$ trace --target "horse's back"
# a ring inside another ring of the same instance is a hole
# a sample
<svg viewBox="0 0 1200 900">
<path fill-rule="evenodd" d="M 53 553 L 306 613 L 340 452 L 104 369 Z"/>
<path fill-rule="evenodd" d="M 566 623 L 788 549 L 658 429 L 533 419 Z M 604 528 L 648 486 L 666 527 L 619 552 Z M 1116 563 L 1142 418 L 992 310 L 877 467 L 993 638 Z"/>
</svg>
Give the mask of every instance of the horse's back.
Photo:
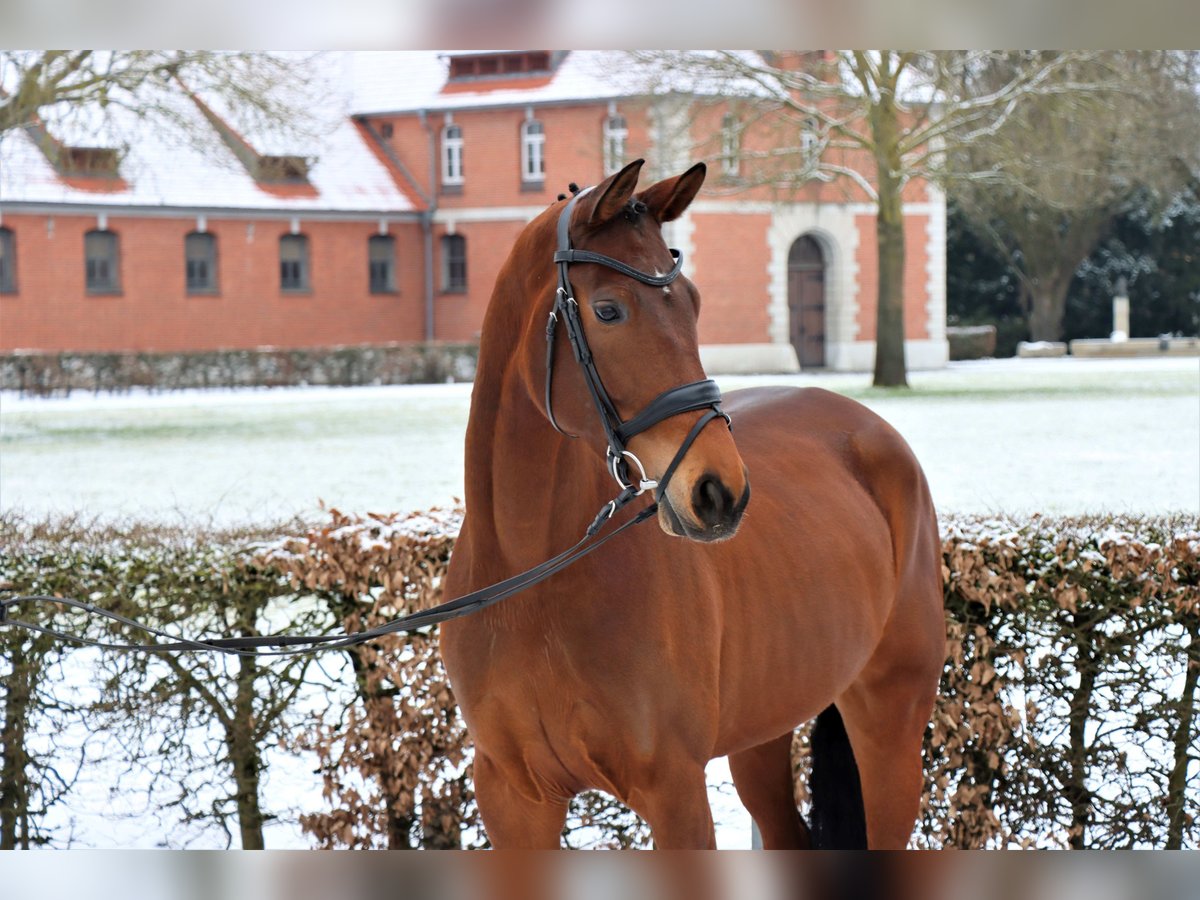
<svg viewBox="0 0 1200 900">
<path fill-rule="evenodd" d="M 747 461 L 756 493 L 761 483 L 784 477 L 794 484 L 797 477 L 802 481 L 814 478 L 855 482 L 863 488 L 891 526 L 899 564 L 901 548 L 910 545 L 919 530 L 936 534 L 936 520 L 926 479 L 917 459 L 905 439 L 886 420 L 855 400 L 823 389 L 777 386 L 734 390 L 725 395 L 724 406 L 733 419 L 738 448 L 750 457 Z"/>
</svg>

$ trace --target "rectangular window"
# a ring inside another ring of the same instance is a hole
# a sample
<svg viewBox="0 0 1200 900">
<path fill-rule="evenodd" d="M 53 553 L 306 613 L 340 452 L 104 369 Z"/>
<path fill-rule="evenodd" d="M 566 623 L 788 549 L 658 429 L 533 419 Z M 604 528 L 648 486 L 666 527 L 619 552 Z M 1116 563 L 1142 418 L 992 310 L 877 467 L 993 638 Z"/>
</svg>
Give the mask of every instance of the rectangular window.
<svg viewBox="0 0 1200 900">
<path fill-rule="evenodd" d="M 628 132 L 625 119 L 621 116 L 614 115 L 606 118 L 604 125 L 603 155 L 604 163 L 604 174 L 607 176 L 615 173 L 623 167 L 625 156 L 625 145 Z"/>
<path fill-rule="evenodd" d="M 377 235 L 370 238 L 368 244 L 369 282 L 371 293 L 396 293 L 395 274 L 395 238 L 389 235 Z"/>
<path fill-rule="evenodd" d="M 741 139 L 740 124 L 734 114 L 726 114 L 722 121 L 721 148 L 721 156 L 722 174 L 732 177 L 739 175 L 740 165 Z"/>
<path fill-rule="evenodd" d="M 288 234 L 280 237 L 280 288 L 285 291 L 307 291 L 309 287 L 309 263 L 308 238 L 303 235 Z"/>
<path fill-rule="evenodd" d="M 522 168 L 522 181 L 529 183 L 535 183 L 540 186 L 544 181 L 545 173 L 544 154 L 545 136 L 543 123 L 536 120 L 526 120 L 522 126 L 522 148 L 521 152 Z"/>
<path fill-rule="evenodd" d="M 465 237 L 459 235 L 447 235 L 442 238 L 442 274 L 443 292 L 465 292 L 467 288 L 467 267 Z"/>
<path fill-rule="evenodd" d="M 16 281 L 15 266 L 16 262 L 15 249 L 15 235 L 11 229 L 0 227 L 0 293 L 16 293 Z"/>
<path fill-rule="evenodd" d="M 448 125 L 442 131 L 442 184 L 450 186 L 461 186 L 464 181 L 463 150 L 463 136 L 461 127 L 456 125 Z"/>
<path fill-rule="evenodd" d="M 185 264 L 186 288 L 189 293 L 211 293 L 217 291 L 216 272 L 216 237 L 208 233 L 190 233 L 185 238 Z"/>
<path fill-rule="evenodd" d="M 814 164 L 819 160 L 820 147 L 819 124 L 815 118 L 807 118 L 803 125 L 800 136 L 800 146 L 802 162 L 806 167 Z"/>
<path fill-rule="evenodd" d="M 119 291 L 118 263 L 118 238 L 114 232 L 97 230 L 88 232 L 85 236 L 85 280 L 87 292 L 96 293 L 115 293 Z"/>
</svg>

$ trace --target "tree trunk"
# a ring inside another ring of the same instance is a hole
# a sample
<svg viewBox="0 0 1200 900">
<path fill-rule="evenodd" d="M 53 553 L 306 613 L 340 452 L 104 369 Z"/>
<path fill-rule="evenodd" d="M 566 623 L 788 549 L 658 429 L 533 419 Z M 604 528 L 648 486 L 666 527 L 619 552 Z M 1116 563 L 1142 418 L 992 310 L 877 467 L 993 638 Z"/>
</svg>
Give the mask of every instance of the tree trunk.
<svg viewBox="0 0 1200 900">
<path fill-rule="evenodd" d="M 872 128 L 876 146 L 876 162 L 878 173 L 878 208 L 876 226 L 878 250 L 878 279 L 875 364 L 873 385 L 884 387 L 906 387 L 904 295 L 905 246 L 900 174 L 902 170 L 897 143 L 899 131 L 894 104 L 884 98 L 872 113 Z"/>
<path fill-rule="evenodd" d="M 34 685 L 33 666 L 26 653 L 23 642 L 17 642 L 11 657 L 12 672 L 4 681 L 5 694 L 3 731 L 0 735 L 2 750 L 0 757 L 0 850 L 29 849 L 28 809 L 29 805 L 28 765 L 29 759 L 26 743 L 26 736 Z"/>
<path fill-rule="evenodd" d="M 1092 795 L 1086 784 L 1088 768 L 1088 750 L 1086 731 L 1096 683 L 1100 673 L 1099 654 L 1095 646 L 1097 618 L 1091 611 L 1073 615 L 1074 637 L 1079 685 L 1072 694 L 1069 703 L 1069 774 L 1063 792 L 1071 807 L 1071 826 L 1069 836 L 1070 849 L 1084 849 L 1092 812 Z"/>
<path fill-rule="evenodd" d="M 1030 288 L 1031 307 L 1030 320 L 1031 340 L 1036 341 L 1058 341 L 1062 338 L 1065 307 L 1068 291 L 1075 270 L 1065 264 L 1056 270 L 1041 275 Z"/>
<path fill-rule="evenodd" d="M 1184 685 L 1179 705 L 1180 719 L 1174 738 L 1174 763 L 1168 779 L 1167 808 L 1169 819 L 1166 849 L 1182 849 L 1186 815 L 1186 802 L 1187 776 L 1190 760 L 1191 745 L 1194 739 L 1193 729 L 1197 686 L 1200 681 L 1200 624 L 1194 617 L 1187 623 L 1190 640 L 1185 656 L 1186 670 Z"/>
<path fill-rule="evenodd" d="M 254 719 L 255 682 L 257 675 L 257 661 L 250 657 L 241 657 L 237 680 L 237 689 L 233 721 L 227 739 L 235 780 L 237 810 L 242 849 L 264 849 L 263 824 L 264 819 L 260 804 L 259 779 L 261 763 Z"/>
</svg>

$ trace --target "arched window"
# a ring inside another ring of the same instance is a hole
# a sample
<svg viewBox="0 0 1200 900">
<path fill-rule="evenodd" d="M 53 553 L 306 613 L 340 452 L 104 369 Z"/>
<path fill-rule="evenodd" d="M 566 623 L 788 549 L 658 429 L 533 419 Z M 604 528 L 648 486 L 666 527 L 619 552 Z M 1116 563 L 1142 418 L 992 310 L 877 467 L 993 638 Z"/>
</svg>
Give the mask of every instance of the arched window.
<svg viewBox="0 0 1200 900">
<path fill-rule="evenodd" d="M 741 139 L 741 129 L 737 117 L 731 113 L 726 113 L 722 118 L 721 141 L 721 162 L 722 174 L 729 176 L 738 176 L 740 169 Z"/>
<path fill-rule="evenodd" d="M 15 268 L 16 264 L 15 235 L 11 229 L 4 227 L 0 227 L 0 293 L 16 293 L 16 277 Z"/>
<path fill-rule="evenodd" d="M 280 288 L 284 291 L 300 292 L 309 290 L 310 285 L 309 262 L 309 242 L 306 236 L 298 234 L 287 234 L 280 237 Z"/>
<path fill-rule="evenodd" d="M 449 124 L 442 130 L 442 184 L 448 186 L 461 186 L 464 181 L 463 150 L 463 135 L 461 126 Z"/>
<path fill-rule="evenodd" d="M 395 266 L 395 238 L 390 235 L 375 235 L 370 237 L 368 242 L 369 288 L 371 293 L 396 293 Z"/>
<path fill-rule="evenodd" d="M 117 234 L 106 230 L 93 230 L 85 233 L 85 281 L 87 291 L 91 293 L 115 293 L 120 291 L 119 272 L 119 243 Z"/>
<path fill-rule="evenodd" d="M 620 170 L 624 165 L 626 152 L 625 145 L 628 132 L 625 117 L 613 114 L 605 119 L 603 131 L 603 155 L 604 175 L 610 175 Z"/>
<path fill-rule="evenodd" d="M 461 235 L 444 235 L 441 240 L 442 258 L 442 291 L 448 293 L 458 293 L 465 292 L 467 288 L 467 263 L 465 238 Z"/>
<path fill-rule="evenodd" d="M 544 155 L 545 136 L 543 123 L 534 119 L 528 119 L 521 125 L 521 153 L 522 181 L 540 186 L 544 181 L 545 174 Z"/>
<path fill-rule="evenodd" d="M 214 235 L 204 232 L 195 232 L 185 235 L 185 280 L 188 293 L 211 293 L 217 291 L 216 240 Z"/>
</svg>

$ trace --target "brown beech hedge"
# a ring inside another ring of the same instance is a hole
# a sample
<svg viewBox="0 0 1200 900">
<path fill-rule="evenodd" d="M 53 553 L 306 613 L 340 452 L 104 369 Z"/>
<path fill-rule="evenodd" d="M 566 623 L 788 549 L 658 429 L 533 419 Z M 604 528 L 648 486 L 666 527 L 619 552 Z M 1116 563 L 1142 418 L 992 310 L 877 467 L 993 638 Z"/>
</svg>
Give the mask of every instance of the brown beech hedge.
<svg viewBox="0 0 1200 900">
<path fill-rule="evenodd" d="M 927 790 L 913 845 L 929 847 L 1195 847 L 1200 841 L 1200 740 L 1196 710 L 1200 672 L 1200 522 L 1185 518 L 944 517 L 942 525 L 948 655 L 939 699 L 927 736 Z M 182 752 L 148 784 L 160 816 L 204 823 L 253 847 L 273 815 L 291 816 L 318 847 L 449 847 L 485 845 L 470 790 L 470 743 L 437 653 L 436 635 L 390 638 L 343 653 L 345 690 L 314 706 L 311 666 L 224 663 L 185 653 L 168 666 L 87 651 L 8 629 L 0 631 L 0 682 L 5 690 L 0 779 L 0 845 L 67 844 L 49 824 L 48 810 L 71 801 L 73 747 L 44 741 L 47 730 L 114 733 L 129 752 L 122 766 L 148 763 L 168 732 L 186 750 L 188 727 L 219 727 L 223 748 L 210 759 Z M 101 527 L 82 522 L 33 523 L 0 517 L 0 588 L 78 597 L 187 634 L 357 630 L 441 601 L 441 584 L 461 519 L 461 510 L 437 509 L 408 515 L 349 515 L 331 510 L 328 522 L 225 533 L 145 526 Z M 645 846 L 650 838 L 643 823 L 611 798 L 592 793 L 576 801 L 564 838 L 570 846 Z M 264 809 L 262 777 L 281 754 L 304 754 L 324 790 L 321 808 Z M 106 626 L 48 608 L 20 613 L 111 640 L 118 635 Z M 194 810 L 181 798 L 203 769 L 202 784 L 225 800 Z M 805 805 L 806 731 L 795 740 L 798 803 Z M 86 671 L 67 658 L 92 652 Z M 78 685 L 82 670 L 95 682 L 95 690 Z"/>
</svg>

